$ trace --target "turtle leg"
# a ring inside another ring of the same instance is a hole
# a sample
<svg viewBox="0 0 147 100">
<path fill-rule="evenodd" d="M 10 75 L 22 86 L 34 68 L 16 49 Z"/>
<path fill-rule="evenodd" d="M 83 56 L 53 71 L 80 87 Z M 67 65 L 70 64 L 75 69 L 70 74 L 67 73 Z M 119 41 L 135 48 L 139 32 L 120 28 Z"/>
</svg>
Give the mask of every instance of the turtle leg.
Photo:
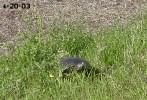
<svg viewBox="0 0 147 100">
<path fill-rule="evenodd" d="M 68 66 L 64 66 L 66 67 L 62 67 L 65 69 L 61 69 L 59 72 L 59 77 L 63 77 L 62 78 L 66 77 L 66 75 L 70 73 L 71 68 Z"/>
</svg>

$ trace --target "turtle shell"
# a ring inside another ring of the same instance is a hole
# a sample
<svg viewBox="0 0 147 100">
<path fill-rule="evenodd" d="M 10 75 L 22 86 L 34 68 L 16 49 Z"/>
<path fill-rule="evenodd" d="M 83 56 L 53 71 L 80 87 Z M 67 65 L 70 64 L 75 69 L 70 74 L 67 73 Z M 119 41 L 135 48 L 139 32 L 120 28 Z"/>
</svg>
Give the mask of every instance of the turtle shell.
<svg viewBox="0 0 147 100">
<path fill-rule="evenodd" d="M 91 67 L 89 63 L 87 63 L 89 62 L 81 58 L 77 57 L 64 57 L 66 58 L 61 58 L 60 62 L 62 66 L 61 70 L 62 70 L 63 73 L 68 73 L 72 71 L 72 70 L 81 71 L 86 70 L 84 69 L 89 69 Z"/>
</svg>

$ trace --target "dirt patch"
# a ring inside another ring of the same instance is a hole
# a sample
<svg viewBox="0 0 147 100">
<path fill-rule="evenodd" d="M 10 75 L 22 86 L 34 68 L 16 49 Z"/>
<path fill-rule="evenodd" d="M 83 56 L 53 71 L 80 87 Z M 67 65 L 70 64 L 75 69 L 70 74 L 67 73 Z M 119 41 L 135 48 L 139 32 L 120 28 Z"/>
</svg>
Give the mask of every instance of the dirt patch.
<svg viewBox="0 0 147 100">
<path fill-rule="evenodd" d="M 0 3 L 0 54 L 5 53 L 6 50 L 7 52 L 7 47 L 6 49 L 5 44 L 15 44 L 18 37 L 17 34 L 19 32 L 25 32 L 28 28 L 28 24 L 30 25 L 32 30 L 32 31 L 36 32 L 37 30 L 36 21 L 38 17 L 38 16 L 42 16 L 43 20 L 43 25 L 42 29 L 45 30 L 51 25 L 62 25 L 72 23 L 80 23 L 86 27 L 87 27 L 87 31 L 95 31 L 103 27 L 108 27 L 112 25 L 117 21 L 118 22 L 123 24 L 127 23 L 128 19 L 132 16 L 137 15 L 141 13 L 146 9 L 147 4 L 147 0 L 30 0 L 1 0 Z M 4 9 L 3 6 L 4 4 L 15 3 L 30 3 L 31 7 L 30 9 L 10 9 L 8 8 Z M 24 17 L 31 17 L 31 20 L 28 21 L 30 22 L 26 25 Z"/>
</svg>

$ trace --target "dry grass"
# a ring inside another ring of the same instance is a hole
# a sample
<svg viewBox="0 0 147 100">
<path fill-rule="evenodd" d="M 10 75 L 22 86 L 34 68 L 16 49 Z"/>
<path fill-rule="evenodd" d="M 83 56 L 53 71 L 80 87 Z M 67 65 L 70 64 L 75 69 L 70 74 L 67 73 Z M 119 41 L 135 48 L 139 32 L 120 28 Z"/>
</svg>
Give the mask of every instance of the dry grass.
<svg viewBox="0 0 147 100">
<path fill-rule="evenodd" d="M 75 23 L 81 24 L 86 27 L 87 31 L 96 31 L 104 27 L 111 26 L 116 22 L 123 23 L 123 24 L 127 22 L 130 17 L 141 13 L 145 8 L 146 10 L 145 5 L 147 4 L 147 0 L 56 0 L 26 0 L 1 0 L 0 3 L 0 32 L 0 51 L 5 51 L 7 50 L 2 50 L 4 46 L 3 44 L 7 43 L 14 44 L 14 43 L 17 39 L 16 33 L 21 32 L 25 32 L 30 24 L 32 31 L 36 32 L 37 31 L 36 22 L 37 19 L 40 14 L 43 19 L 43 24 L 42 28 L 43 30 L 47 30 L 51 25 L 59 25 Z M 29 2 L 31 5 L 31 9 L 27 10 L 23 10 L 19 9 L 16 10 L 4 9 L 2 7 L 4 3 L 10 3 L 15 2 Z M 31 18 L 29 21 L 29 25 L 23 22 L 28 22 L 24 17 L 27 17 Z"/>
</svg>

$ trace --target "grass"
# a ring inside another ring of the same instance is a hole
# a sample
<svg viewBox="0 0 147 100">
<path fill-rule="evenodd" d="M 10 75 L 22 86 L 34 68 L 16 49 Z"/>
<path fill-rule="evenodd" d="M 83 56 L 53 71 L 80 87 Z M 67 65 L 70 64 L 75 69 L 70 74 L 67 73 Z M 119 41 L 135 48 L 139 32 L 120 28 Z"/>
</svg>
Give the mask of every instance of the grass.
<svg viewBox="0 0 147 100">
<path fill-rule="evenodd" d="M 145 16 L 140 20 L 133 24 L 126 27 L 115 26 L 110 30 L 104 31 L 102 34 L 101 32 L 96 35 L 91 35 L 82 31 L 79 27 L 73 26 L 55 27 L 51 27 L 47 33 L 46 33 L 41 30 L 41 26 L 40 25 L 38 33 L 34 34 L 30 37 L 29 33 L 24 34 L 25 40 L 23 46 L 16 47 L 15 52 L 5 57 L 1 57 L 0 64 L 0 96 L 1 100 L 19 100 L 23 99 L 28 100 L 85 100 L 147 100 L 147 68 L 146 70 L 147 63 L 147 17 Z M 60 57 L 65 56 L 63 55 L 68 55 L 72 56 L 77 55 L 88 60 L 91 64 L 93 66 L 100 69 L 105 72 L 105 76 L 100 79 L 100 77 L 95 77 L 94 81 L 91 80 L 81 75 L 77 75 L 72 77 L 73 78 L 63 80 L 58 78 L 59 68 L 60 68 L 59 61 Z M 55 77 L 51 77 L 52 74 Z"/>
</svg>

